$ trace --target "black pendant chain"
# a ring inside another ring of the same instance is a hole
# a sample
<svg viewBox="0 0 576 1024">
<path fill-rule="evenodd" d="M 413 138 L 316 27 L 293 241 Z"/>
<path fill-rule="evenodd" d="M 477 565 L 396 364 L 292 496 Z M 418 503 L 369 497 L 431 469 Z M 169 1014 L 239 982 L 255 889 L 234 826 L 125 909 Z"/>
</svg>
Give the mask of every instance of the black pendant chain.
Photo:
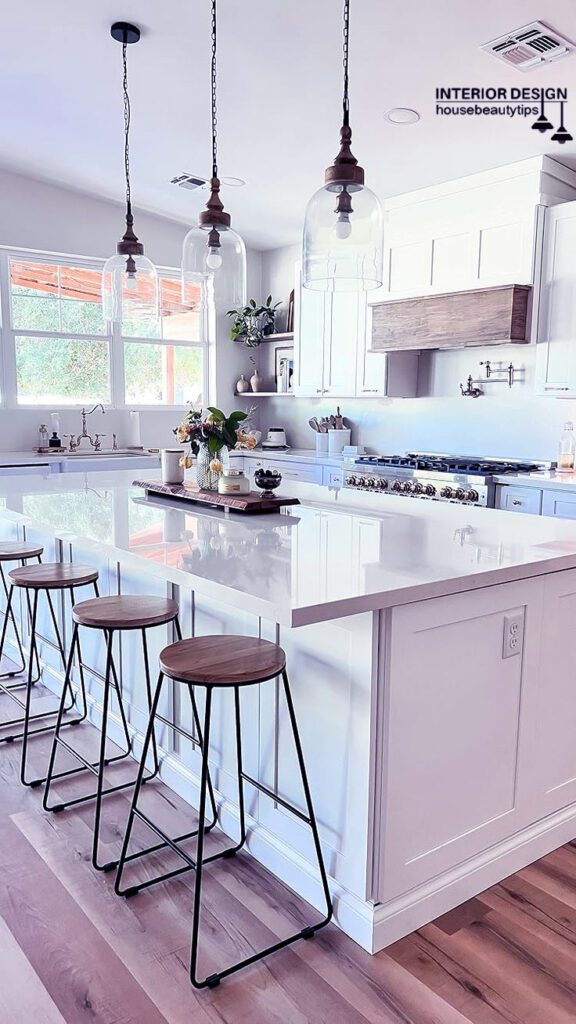
<svg viewBox="0 0 576 1024">
<path fill-rule="evenodd" d="M 217 97 L 216 93 L 217 81 L 217 31 L 216 8 L 216 0 L 212 0 L 212 24 L 211 28 L 212 46 L 211 71 L 211 111 L 212 133 L 212 178 L 218 178 L 217 155 Z"/>
<path fill-rule="evenodd" d="M 125 138 L 124 151 L 125 176 L 126 184 L 126 197 L 127 211 L 130 216 L 131 212 L 131 197 L 130 174 L 129 135 L 130 128 L 131 112 L 128 88 L 127 53 L 127 43 L 124 42 L 122 48 L 123 70 L 124 121 L 124 134 Z"/>
<path fill-rule="evenodd" d="M 350 0 L 344 0 L 343 33 L 343 59 L 344 81 L 343 106 L 343 125 L 349 126 L 349 16 Z"/>
</svg>

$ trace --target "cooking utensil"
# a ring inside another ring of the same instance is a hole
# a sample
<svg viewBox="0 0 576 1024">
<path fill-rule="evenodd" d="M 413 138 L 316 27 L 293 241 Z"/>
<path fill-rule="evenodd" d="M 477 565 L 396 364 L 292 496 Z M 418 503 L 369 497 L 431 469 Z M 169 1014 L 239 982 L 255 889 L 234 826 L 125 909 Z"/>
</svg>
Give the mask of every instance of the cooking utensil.
<svg viewBox="0 0 576 1024">
<path fill-rule="evenodd" d="M 320 428 L 320 426 L 318 422 L 317 417 L 313 416 L 308 421 L 309 425 L 315 432 L 319 432 Z"/>
<path fill-rule="evenodd" d="M 334 417 L 335 421 L 335 429 L 343 429 L 344 425 L 343 418 L 340 412 L 340 408 L 338 405 L 336 412 L 336 416 Z"/>
</svg>

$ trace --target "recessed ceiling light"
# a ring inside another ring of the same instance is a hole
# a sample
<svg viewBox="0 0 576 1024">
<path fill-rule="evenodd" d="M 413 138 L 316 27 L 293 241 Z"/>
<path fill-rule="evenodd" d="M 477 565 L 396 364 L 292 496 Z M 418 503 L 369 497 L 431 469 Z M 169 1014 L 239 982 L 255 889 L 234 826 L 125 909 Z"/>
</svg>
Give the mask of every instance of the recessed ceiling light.
<svg viewBox="0 0 576 1024">
<path fill-rule="evenodd" d="M 386 112 L 384 116 L 387 121 L 395 125 L 402 126 L 414 124 L 420 120 L 420 114 L 415 109 L 400 107 L 395 107 Z"/>
<path fill-rule="evenodd" d="M 246 181 L 240 177 L 230 176 L 226 176 L 221 178 L 221 184 L 232 187 L 241 187 L 246 185 Z"/>
</svg>

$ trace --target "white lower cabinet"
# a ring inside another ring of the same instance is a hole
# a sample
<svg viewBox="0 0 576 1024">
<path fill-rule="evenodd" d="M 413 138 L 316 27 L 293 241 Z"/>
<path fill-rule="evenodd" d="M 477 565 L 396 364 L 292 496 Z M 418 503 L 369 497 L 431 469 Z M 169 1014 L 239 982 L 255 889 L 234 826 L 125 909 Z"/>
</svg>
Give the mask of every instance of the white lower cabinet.
<svg viewBox="0 0 576 1024">
<path fill-rule="evenodd" d="M 529 673 L 534 670 L 538 646 L 537 625 L 542 583 L 535 579 L 393 609 L 388 626 L 388 660 L 383 749 L 382 843 L 377 897 L 382 900 L 391 899 L 480 852 L 514 832 L 523 820 L 523 781 L 518 772 L 525 759 L 520 720 L 525 711 L 524 698 Z M 525 609 L 526 621 L 524 655 L 502 658 L 505 613 Z M 534 594 L 537 612 L 525 608 L 528 594 Z"/>
<path fill-rule="evenodd" d="M 545 613 L 541 623 L 541 646 L 536 685 L 532 686 L 531 699 L 527 702 L 533 754 L 529 766 L 532 772 L 533 814 L 543 816 L 576 802 L 576 755 L 574 738 L 576 734 L 576 712 L 574 658 L 572 639 L 576 620 L 576 570 L 549 574 L 544 581 Z"/>
<path fill-rule="evenodd" d="M 254 473 L 260 468 L 274 470 L 281 473 L 283 480 L 287 481 L 292 480 L 300 482 L 323 484 L 323 465 L 293 461 L 275 460 L 271 458 L 264 457 L 259 459 L 249 458 L 244 458 L 244 471 L 253 484 Z"/>
<path fill-rule="evenodd" d="M 500 509 L 532 514 L 539 515 L 542 511 L 542 492 L 539 488 L 505 485 L 497 485 L 496 492 L 496 507 Z"/>
<path fill-rule="evenodd" d="M 572 519 L 576 519 L 576 493 L 544 490 L 543 494 L 542 503 L 542 515 L 557 517 Z"/>
</svg>

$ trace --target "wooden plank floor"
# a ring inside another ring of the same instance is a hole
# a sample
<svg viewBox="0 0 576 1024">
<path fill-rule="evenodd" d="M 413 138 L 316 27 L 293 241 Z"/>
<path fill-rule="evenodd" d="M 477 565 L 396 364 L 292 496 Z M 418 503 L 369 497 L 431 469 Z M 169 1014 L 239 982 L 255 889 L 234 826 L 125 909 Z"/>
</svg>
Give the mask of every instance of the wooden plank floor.
<svg viewBox="0 0 576 1024">
<path fill-rule="evenodd" d="M 0 1024 L 343 1024 L 576 1024 L 576 844 L 569 844 L 372 958 L 333 926 L 230 979 L 214 990 L 194 991 L 188 981 L 191 902 L 194 879 L 188 874 L 126 901 L 113 895 L 113 877 L 94 872 L 90 865 L 92 806 L 54 816 L 41 810 L 41 792 L 23 789 L 18 782 L 19 747 L 0 744 Z M 203 919 L 203 968 L 208 971 L 310 920 L 310 908 L 247 855 L 206 868 L 206 898 Z M 163 786 L 152 785 L 146 797 L 165 826 L 193 819 L 193 811 Z M 107 856 L 118 850 L 128 805 L 121 795 L 106 804 L 103 838 Z M 34 744 L 34 759 L 39 767 L 46 753 L 43 739 Z M 150 843 L 149 835 L 139 834 L 138 841 Z"/>
</svg>

